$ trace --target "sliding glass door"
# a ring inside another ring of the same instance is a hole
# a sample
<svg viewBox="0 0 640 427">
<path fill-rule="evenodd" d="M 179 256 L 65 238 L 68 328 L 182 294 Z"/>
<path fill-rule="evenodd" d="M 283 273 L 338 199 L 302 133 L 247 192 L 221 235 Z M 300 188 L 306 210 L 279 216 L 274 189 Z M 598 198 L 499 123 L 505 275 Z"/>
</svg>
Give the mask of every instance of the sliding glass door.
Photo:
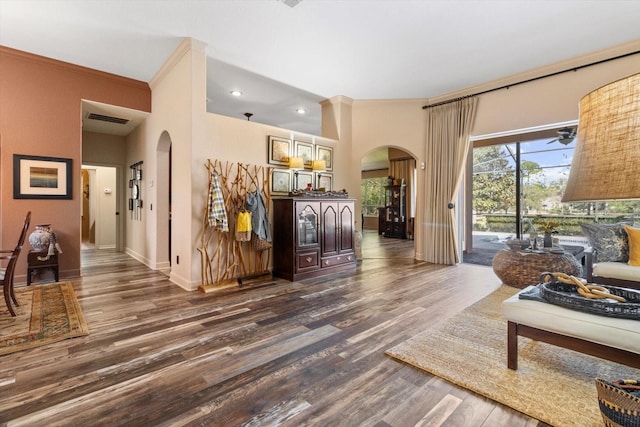
<svg viewBox="0 0 640 427">
<path fill-rule="evenodd" d="M 538 232 L 541 222 L 550 221 L 558 223 L 556 238 L 562 246 L 587 246 L 587 241 L 582 232 L 581 223 L 632 221 L 638 222 L 640 215 L 640 200 L 578 203 L 561 203 L 562 198 L 568 177 L 575 143 L 573 138 L 560 138 L 556 137 L 480 147 L 473 149 L 471 219 L 467 218 L 467 225 L 472 227 L 472 249 L 491 249 L 496 250 L 504 248 L 504 241 L 513 238 L 527 238 L 531 232 Z"/>
</svg>

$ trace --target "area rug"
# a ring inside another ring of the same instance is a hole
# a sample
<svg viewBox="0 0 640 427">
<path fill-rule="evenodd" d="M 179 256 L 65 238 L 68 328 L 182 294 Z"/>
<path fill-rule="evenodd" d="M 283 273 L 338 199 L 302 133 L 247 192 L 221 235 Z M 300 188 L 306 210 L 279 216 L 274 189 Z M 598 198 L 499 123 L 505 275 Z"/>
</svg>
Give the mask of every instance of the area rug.
<svg viewBox="0 0 640 427">
<path fill-rule="evenodd" d="M 17 316 L 12 318 L 2 299 L 3 310 L 0 310 L 0 355 L 3 355 L 75 337 L 88 335 L 89 331 L 80 306 L 77 300 L 73 286 L 71 282 L 61 282 L 41 285 L 34 285 L 27 287 L 15 289 L 16 296 L 21 306 L 15 308 Z"/>
<path fill-rule="evenodd" d="M 448 320 L 386 351 L 387 355 L 412 365 L 553 426 L 602 426 L 603 422 L 599 410 L 594 380 L 598 377 L 611 380 L 640 377 L 640 371 L 625 366 L 525 338 L 519 336 L 519 363 L 517 371 L 509 370 L 507 366 L 507 326 L 500 313 L 500 303 L 519 290 L 503 285 L 497 291 Z"/>
</svg>

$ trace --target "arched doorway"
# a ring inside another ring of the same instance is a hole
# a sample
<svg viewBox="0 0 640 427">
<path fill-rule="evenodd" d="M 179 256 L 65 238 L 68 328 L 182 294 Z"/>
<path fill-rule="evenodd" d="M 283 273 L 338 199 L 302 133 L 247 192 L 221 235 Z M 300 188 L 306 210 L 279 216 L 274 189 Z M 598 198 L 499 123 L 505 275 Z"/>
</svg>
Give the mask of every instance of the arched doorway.
<svg viewBox="0 0 640 427">
<path fill-rule="evenodd" d="M 415 233 L 417 174 L 415 157 L 410 153 L 398 147 L 384 146 L 369 151 L 361 160 L 361 187 L 363 243 L 363 258 L 384 256 L 388 257 L 415 258 L 414 239 Z M 380 251 L 382 246 L 393 247 L 390 251 Z"/>
</svg>

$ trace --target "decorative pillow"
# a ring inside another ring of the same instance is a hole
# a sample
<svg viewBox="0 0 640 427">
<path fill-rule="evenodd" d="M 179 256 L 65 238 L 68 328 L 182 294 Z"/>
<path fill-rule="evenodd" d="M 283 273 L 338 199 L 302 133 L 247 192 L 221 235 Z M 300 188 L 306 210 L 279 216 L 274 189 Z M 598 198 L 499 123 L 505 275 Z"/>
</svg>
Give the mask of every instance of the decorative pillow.
<svg viewBox="0 0 640 427">
<path fill-rule="evenodd" d="M 640 266 L 640 228 L 636 228 L 626 225 L 624 227 L 627 233 L 628 237 L 629 255 L 629 259 L 628 264 L 634 266 Z"/>
<path fill-rule="evenodd" d="M 628 236 L 623 226 L 630 225 L 629 223 L 603 224 L 581 223 L 580 225 L 591 246 L 596 250 L 596 255 L 595 260 L 598 262 L 629 262 Z"/>
</svg>

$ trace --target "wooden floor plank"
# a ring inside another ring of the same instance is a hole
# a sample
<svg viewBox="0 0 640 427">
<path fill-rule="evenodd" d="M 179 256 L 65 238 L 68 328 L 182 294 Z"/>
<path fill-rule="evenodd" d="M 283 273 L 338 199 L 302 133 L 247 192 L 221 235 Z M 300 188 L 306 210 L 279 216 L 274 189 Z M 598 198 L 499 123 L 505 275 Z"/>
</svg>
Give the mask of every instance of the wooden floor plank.
<svg viewBox="0 0 640 427">
<path fill-rule="evenodd" d="M 537 426 L 539 422 L 384 355 L 386 349 L 447 319 L 501 286 L 490 268 L 470 265 L 444 266 L 413 261 L 413 241 L 386 238 L 367 232 L 363 242 L 364 261 L 355 270 L 296 282 L 275 279 L 238 288 L 233 287 L 208 294 L 185 291 L 170 282 L 165 273 L 151 270 L 126 255 L 112 250 L 83 250 L 82 276 L 72 281 L 90 329 L 90 335 L 0 357 L 0 423 L 10 425 L 215 426 L 361 426 L 412 426 L 416 424 L 496 426 Z"/>
</svg>

